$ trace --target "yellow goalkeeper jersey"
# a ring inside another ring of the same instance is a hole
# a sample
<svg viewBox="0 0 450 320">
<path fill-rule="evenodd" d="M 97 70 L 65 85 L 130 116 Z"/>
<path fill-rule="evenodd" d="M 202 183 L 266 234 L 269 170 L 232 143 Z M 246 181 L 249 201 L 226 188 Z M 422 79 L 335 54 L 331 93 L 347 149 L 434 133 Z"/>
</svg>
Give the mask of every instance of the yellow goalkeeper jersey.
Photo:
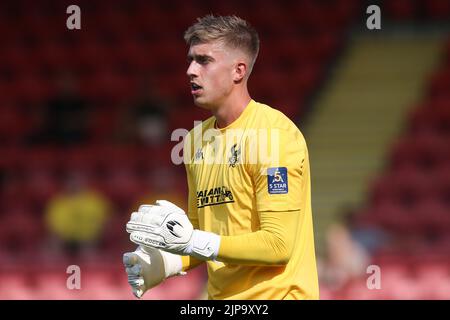
<svg viewBox="0 0 450 320">
<path fill-rule="evenodd" d="M 210 299 L 319 299 L 319 291 L 315 256 L 311 202 L 310 173 L 307 147 L 303 135 L 291 120 L 279 111 L 268 106 L 251 100 L 239 117 L 226 128 L 216 129 L 215 118 L 211 117 L 194 128 L 185 139 L 184 156 L 189 188 L 188 215 L 195 228 L 221 235 L 221 244 L 216 261 L 208 261 L 208 295 Z M 193 258 L 183 257 L 184 269 L 194 265 Z"/>
</svg>

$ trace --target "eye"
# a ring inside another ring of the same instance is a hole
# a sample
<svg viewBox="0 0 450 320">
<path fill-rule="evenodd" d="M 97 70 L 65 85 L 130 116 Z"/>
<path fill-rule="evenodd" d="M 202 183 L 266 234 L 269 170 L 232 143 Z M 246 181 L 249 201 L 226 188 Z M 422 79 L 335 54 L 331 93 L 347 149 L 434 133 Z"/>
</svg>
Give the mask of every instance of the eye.
<svg viewBox="0 0 450 320">
<path fill-rule="evenodd" d="M 201 57 L 197 59 L 197 62 L 202 65 L 206 65 L 209 61 L 208 59 L 204 57 Z"/>
</svg>

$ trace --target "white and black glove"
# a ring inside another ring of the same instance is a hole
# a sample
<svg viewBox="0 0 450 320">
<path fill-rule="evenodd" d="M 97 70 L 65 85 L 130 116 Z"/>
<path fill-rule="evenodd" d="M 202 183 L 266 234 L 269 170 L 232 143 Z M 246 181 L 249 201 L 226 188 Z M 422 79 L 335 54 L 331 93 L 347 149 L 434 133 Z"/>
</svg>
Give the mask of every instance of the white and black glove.
<svg viewBox="0 0 450 320">
<path fill-rule="evenodd" d="M 216 234 L 199 230 L 194 230 L 192 225 L 184 211 L 169 201 L 163 200 L 159 200 L 153 205 L 144 205 L 140 206 L 138 212 L 133 212 L 130 220 L 127 224 L 126 228 L 132 242 L 147 247 L 154 247 L 172 253 L 182 255 L 189 255 L 202 260 L 213 260 L 217 257 L 220 245 L 220 236 Z"/>
<path fill-rule="evenodd" d="M 147 290 L 156 286 L 168 278 L 177 275 L 185 274 L 182 270 L 182 263 L 180 255 L 176 255 L 153 248 L 144 248 L 140 246 L 133 252 L 128 252 L 123 255 L 123 262 L 128 278 L 128 282 L 132 289 L 133 293 L 137 298 L 141 298 Z"/>
</svg>

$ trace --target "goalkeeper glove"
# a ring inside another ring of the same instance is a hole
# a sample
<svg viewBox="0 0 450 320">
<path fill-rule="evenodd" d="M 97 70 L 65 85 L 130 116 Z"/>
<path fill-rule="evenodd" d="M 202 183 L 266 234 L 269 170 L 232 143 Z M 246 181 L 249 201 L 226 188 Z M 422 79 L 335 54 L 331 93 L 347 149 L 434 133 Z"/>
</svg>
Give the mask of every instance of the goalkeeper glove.
<svg viewBox="0 0 450 320">
<path fill-rule="evenodd" d="M 147 248 L 139 247 L 133 252 L 128 252 L 123 255 L 123 261 L 128 278 L 128 282 L 132 288 L 133 294 L 140 299 L 147 290 L 154 287 L 162 282 L 167 278 L 177 275 L 185 274 L 182 270 L 182 262 L 180 256 L 176 255 L 153 248 Z"/>
<path fill-rule="evenodd" d="M 144 205 L 140 206 L 138 212 L 134 212 L 126 226 L 127 230 L 130 234 L 131 241 L 139 245 L 153 247 L 176 254 L 183 255 L 189 255 L 202 260 L 214 260 L 217 256 L 220 244 L 220 236 L 213 233 L 199 230 L 194 230 L 192 225 L 184 211 L 169 201 L 162 200 L 158 200 L 155 205 Z"/>
</svg>

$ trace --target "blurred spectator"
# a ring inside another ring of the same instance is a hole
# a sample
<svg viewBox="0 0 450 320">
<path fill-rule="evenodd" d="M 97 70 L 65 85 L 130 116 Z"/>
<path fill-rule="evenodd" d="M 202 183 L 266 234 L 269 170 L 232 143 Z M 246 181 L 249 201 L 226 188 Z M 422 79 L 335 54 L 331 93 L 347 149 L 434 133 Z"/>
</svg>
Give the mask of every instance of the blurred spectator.
<svg viewBox="0 0 450 320">
<path fill-rule="evenodd" d="M 83 175 L 79 173 L 72 173 L 66 179 L 63 192 L 51 199 L 47 206 L 45 216 L 47 226 L 52 235 L 50 245 L 58 252 L 62 251 L 74 257 L 84 256 L 95 252 L 97 246 L 103 235 L 105 226 L 110 217 L 112 206 L 110 202 L 99 193 L 88 188 Z"/>
<path fill-rule="evenodd" d="M 350 232 L 346 226 L 339 223 L 337 223 L 330 226 L 327 232 L 326 239 L 326 257 L 319 265 L 319 272 L 321 275 L 321 281 L 330 287 L 339 288 L 351 280 L 359 277 L 365 273 L 366 269 L 370 262 L 370 256 L 363 246 L 353 239 Z"/>
<path fill-rule="evenodd" d="M 67 72 L 59 76 L 56 84 L 57 94 L 47 102 L 41 115 L 42 119 L 40 120 L 41 126 L 39 131 L 29 138 L 31 144 L 40 144 L 71 145 L 82 143 L 88 139 L 88 124 L 87 103 L 78 93 L 77 81 L 72 74 Z"/>
<path fill-rule="evenodd" d="M 363 218 L 359 219 L 362 215 L 358 215 L 358 211 L 350 207 L 348 207 L 343 209 L 343 222 L 347 227 L 350 234 L 351 238 L 355 241 L 361 246 L 372 256 L 376 254 L 379 249 L 384 247 L 388 243 L 392 240 L 388 233 L 378 226 L 372 223 L 365 222 Z"/>
<path fill-rule="evenodd" d="M 159 145 L 167 141 L 168 137 L 168 110 L 170 103 L 162 99 L 156 91 L 156 84 L 147 78 L 142 82 L 135 100 L 131 102 L 131 106 L 127 106 L 125 109 L 126 114 L 122 118 L 124 122 L 120 125 L 121 131 L 119 134 L 119 139 L 125 142 L 132 142 L 149 146 Z"/>
</svg>

